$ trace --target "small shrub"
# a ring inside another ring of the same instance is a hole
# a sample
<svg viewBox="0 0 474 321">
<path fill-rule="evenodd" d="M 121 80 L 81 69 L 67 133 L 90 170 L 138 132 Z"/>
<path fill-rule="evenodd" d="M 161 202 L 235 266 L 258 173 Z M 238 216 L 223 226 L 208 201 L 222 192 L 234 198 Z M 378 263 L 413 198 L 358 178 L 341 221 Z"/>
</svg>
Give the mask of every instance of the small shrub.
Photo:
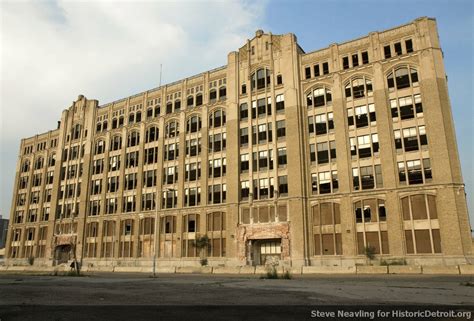
<svg viewBox="0 0 474 321">
<path fill-rule="evenodd" d="M 204 258 L 200 259 L 200 262 L 201 266 L 207 266 L 208 264 L 208 260 L 207 258 Z"/>
<path fill-rule="evenodd" d="M 366 256 L 369 260 L 373 260 L 375 257 L 375 252 L 376 252 L 375 248 L 370 246 L 366 246 L 364 249 L 364 252 Z"/>
<path fill-rule="evenodd" d="M 31 267 L 34 263 L 34 256 L 33 258 L 32 256 L 28 258 L 28 262 L 30 266 L 31 264 Z"/>
<path fill-rule="evenodd" d="M 292 277 L 289 271 L 287 271 L 289 270 L 285 271 L 281 277 L 283 279 L 292 279 Z"/>
</svg>

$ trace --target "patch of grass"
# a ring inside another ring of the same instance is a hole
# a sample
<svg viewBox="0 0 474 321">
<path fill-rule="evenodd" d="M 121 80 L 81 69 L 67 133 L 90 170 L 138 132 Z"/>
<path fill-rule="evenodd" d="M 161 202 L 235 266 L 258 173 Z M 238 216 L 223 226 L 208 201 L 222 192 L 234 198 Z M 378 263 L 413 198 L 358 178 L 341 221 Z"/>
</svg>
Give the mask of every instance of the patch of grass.
<svg viewBox="0 0 474 321">
<path fill-rule="evenodd" d="M 474 281 L 468 281 L 467 282 L 463 282 L 459 285 L 465 286 L 472 287 L 474 287 Z"/>
</svg>

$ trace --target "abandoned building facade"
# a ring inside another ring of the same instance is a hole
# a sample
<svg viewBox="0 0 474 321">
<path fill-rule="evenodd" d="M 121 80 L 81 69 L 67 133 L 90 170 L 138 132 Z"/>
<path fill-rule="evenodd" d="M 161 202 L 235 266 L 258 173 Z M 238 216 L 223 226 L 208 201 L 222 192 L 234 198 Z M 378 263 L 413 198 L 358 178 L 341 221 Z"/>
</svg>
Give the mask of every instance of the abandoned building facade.
<svg viewBox="0 0 474 321">
<path fill-rule="evenodd" d="M 227 65 L 111 103 L 102 105 L 81 95 L 63 112 L 57 129 L 22 140 L 17 166 L 6 251 L 8 264 L 21 264 L 34 257 L 34 264 L 53 265 L 77 258 L 84 264 L 150 266 L 156 254 L 158 266 L 200 265 L 200 258 L 207 257 L 209 265 L 243 266 L 276 263 L 284 266 L 323 265 L 352 265 L 365 262 L 368 251 L 383 259 L 404 260 L 410 264 L 464 264 L 473 256 L 470 226 L 443 61 L 435 19 L 419 18 L 408 24 L 308 53 L 303 51 L 293 34 L 273 35 L 260 30 L 237 51 L 229 53 Z M 204 247 L 197 248 L 195 240 L 204 236 L 209 239 Z"/>
</svg>

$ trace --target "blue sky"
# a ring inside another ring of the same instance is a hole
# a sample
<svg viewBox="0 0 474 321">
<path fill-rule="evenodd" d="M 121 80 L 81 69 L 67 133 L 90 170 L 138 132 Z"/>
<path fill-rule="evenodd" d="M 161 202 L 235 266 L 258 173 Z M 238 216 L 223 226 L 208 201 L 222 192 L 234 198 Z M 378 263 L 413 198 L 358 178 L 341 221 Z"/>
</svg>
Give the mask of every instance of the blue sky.
<svg viewBox="0 0 474 321">
<path fill-rule="evenodd" d="M 62 112 L 80 93 L 91 99 L 98 99 L 101 104 L 125 97 L 158 86 L 159 66 L 163 64 L 163 83 L 170 82 L 226 64 L 227 53 L 237 49 L 260 28 L 278 34 L 291 32 L 295 34 L 301 47 L 307 52 L 325 47 L 332 43 L 342 42 L 409 22 L 420 16 L 436 17 L 443 50 L 459 150 L 472 222 L 474 223 L 474 172 L 472 162 L 474 151 L 473 50 L 473 33 L 474 1 L 399 1 L 363 0 L 359 1 L 233 1 L 117 2 L 92 2 L 67 1 L 29 2 L 1 1 L 0 95 L 0 214 L 9 217 L 15 169 L 20 139 L 53 129 Z"/>
</svg>

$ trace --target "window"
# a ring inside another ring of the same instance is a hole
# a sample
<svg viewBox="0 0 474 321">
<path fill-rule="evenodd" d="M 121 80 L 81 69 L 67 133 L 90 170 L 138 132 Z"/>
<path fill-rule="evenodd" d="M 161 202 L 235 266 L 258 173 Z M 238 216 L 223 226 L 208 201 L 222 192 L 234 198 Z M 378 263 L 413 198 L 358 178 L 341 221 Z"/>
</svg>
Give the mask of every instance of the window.
<svg viewBox="0 0 474 321">
<path fill-rule="evenodd" d="M 343 69 L 348 69 L 350 68 L 349 63 L 349 57 L 345 56 L 347 57 L 343 57 L 343 61 L 342 63 L 343 65 Z"/>
<path fill-rule="evenodd" d="M 285 120 L 281 120 L 276 122 L 277 134 L 277 139 L 278 139 L 282 138 L 286 136 L 286 133 Z"/>
<path fill-rule="evenodd" d="M 382 173 L 381 169 L 381 165 L 375 165 L 374 167 L 368 166 L 357 168 L 352 169 L 353 182 L 353 186 L 354 190 L 363 189 L 361 190 L 379 188 L 383 187 Z M 374 174 L 375 171 L 375 176 Z"/>
<path fill-rule="evenodd" d="M 223 87 L 219 88 L 219 100 L 225 100 L 226 98 L 226 87 Z"/>
<path fill-rule="evenodd" d="M 213 257 L 226 257 L 226 241 L 225 237 L 222 237 L 223 233 L 222 232 L 226 230 L 226 226 L 225 213 L 223 212 L 215 212 L 207 214 L 207 231 L 210 232 L 214 231 L 219 232 L 218 234 L 210 233 L 208 234 L 215 235 L 220 235 L 220 237 L 214 237 L 209 240 L 208 252 L 208 256 Z"/>
<path fill-rule="evenodd" d="M 276 81 L 276 85 L 281 85 L 283 84 L 282 75 L 277 75 Z"/>
<path fill-rule="evenodd" d="M 146 187 L 151 187 L 156 186 L 156 171 L 154 170 L 148 170 L 143 173 L 143 186 Z"/>
<path fill-rule="evenodd" d="M 370 79 L 363 77 L 365 78 L 356 78 L 354 79 L 345 86 L 345 91 L 346 99 L 348 100 L 362 98 L 368 96 L 373 96 L 372 83 Z"/>
<path fill-rule="evenodd" d="M 122 147 L 122 137 L 120 136 L 115 136 L 111 139 L 111 143 L 110 150 L 113 151 L 120 150 Z"/>
<path fill-rule="evenodd" d="M 104 159 L 98 159 L 93 161 L 92 174 L 99 174 L 103 172 L 104 166 Z"/>
<path fill-rule="evenodd" d="M 282 147 L 284 148 L 278 148 L 278 166 L 281 167 L 286 167 L 287 163 L 287 158 L 286 147 Z"/>
<path fill-rule="evenodd" d="M 163 170 L 163 184 L 173 184 L 177 182 L 178 180 L 178 167 L 176 166 L 171 166 L 169 167 L 165 167 Z"/>
<path fill-rule="evenodd" d="M 102 140 L 100 140 L 96 142 L 95 147 L 95 152 L 94 154 L 96 155 L 104 153 L 105 146 L 105 142 Z"/>
<path fill-rule="evenodd" d="M 217 128 L 225 125 L 226 121 L 226 115 L 225 111 L 221 109 L 217 109 L 210 113 L 209 118 L 208 128 Z"/>
<path fill-rule="evenodd" d="M 391 57 L 391 50 L 390 45 L 386 45 L 388 46 L 384 46 L 384 55 L 385 59 L 387 59 Z"/>
<path fill-rule="evenodd" d="M 175 100 L 174 103 L 174 112 L 179 112 L 181 107 L 181 101 L 179 100 Z"/>
<path fill-rule="evenodd" d="M 164 146 L 164 160 L 173 160 L 178 158 L 179 154 L 179 143 L 175 143 L 171 144 L 168 144 Z"/>
<path fill-rule="evenodd" d="M 217 133 L 219 134 L 209 135 L 209 151 L 212 152 L 218 152 L 226 149 L 226 133 Z"/>
<path fill-rule="evenodd" d="M 323 73 L 324 75 L 329 74 L 329 66 L 328 62 L 325 62 L 321 65 L 323 65 Z"/>
<path fill-rule="evenodd" d="M 313 106 L 315 107 L 319 107 L 327 105 L 330 105 L 332 101 L 332 97 L 331 90 L 330 90 L 326 88 L 319 88 L 312 91 L 312 92 L 307 95 L 307 106 L 309 107 Z"/>
<path fill-rule="evenodd" d="M 217 178 L 223 176 L 225 176 L 226 172 L 226 158 L 221 158 L 223 159 L 217 159 L 209 160 L 208 175 L 208 177 L 212 178 Z"/>
<path fill-rule="evenodd" d="M 401 67 L 391 72 L 387 77 L 387 83 L 390 91 L 393 91 L 395 88 L 400 89 L 418 85 L 418 78 L 417 69 L 410 67 Z"/>
<path fill-rule="evenodd" d="M 165 138 L 170 138 L 177 137 L 179 134 L 179 123 L 176 121 L 172 121 L 168 123 L 165 128 Z"/>
<path fill-rule="evenodd" d="M 139 144 L 139 133 L 137 132 L 132 132 L 128 135 L 127 142 L 127 147 L 131 147 L 135 146 Z"/>
<path fill-rule="evenodd" d="M 147 211 L 154 210 L 156 205 L 155 202 L 155 197 L 156 199 L 155 193 L 147 193 L 142 195 L 142 199 L 141 210 L 143 211 Z"/>
<path fill-rule="evenodd" d="M 396 55 L 402 55 L 402 47 L 400 42 L 398 42 L 394 44 L 395 51 Z"/>
<path fill-rule="evenodd" d="M 200 205 L 201 199 L 201 188 L 199 187 L 194 187 L 192 188 L 187 188 L 185 189 L 184 206 L 195 206 Z M 194 226 L 193 230 L 187 230 L 190 232 L 194 232 L 195 226 Z"/>
<path fill-rule="evenodd" d="M 139 152 L 137 151 L 135 152 L 131 152 L 126 154 L 126 168 L 136 167 L 138 166 Z"/>
<path fill-rule="evenodd" d="M 211 89 L 209 93 L 209 99 L 211 103 L 216 101 L 217 99 L 217 91 L 215 89 Z"/>
<path fill-rule="evenodd" d="M 153 126 L 148 129 L 146 133 L 146 143 L 157 141 L 159 137 L 159 131 L 158 127 Z"/>
<path fill-rule="evenodd" d="M 167 190 L 162 193 L 162 208 L 164 209 L 171 208 L 175 208 L 177 205 L 178 192 L 175 190 Z"/>
<path fill-rule="evenodd" d="M 276 96 L 276 113 L 284 111 L 285 107 L 284 99 L 284 95 L 282 94 Z M 271 103 L 271 101 L 268 102 Z M 270 112 L 269 115 L 271 114 Z"/>
<path fill-rule="evenodd" d="M 312 223 L 314 231 L 313 238 L 314 236 L 314 255 L 342 255 L 342 236 L 340 232 L 327 232 L 330 231 L 334 231 L 339 230 L 335 227 L 340 225 L 341 221 L 340 216 L 340 204 L 329 202 L 324 202 L 313 206 L 312 209 Z M 323 225 L 326 232 L 322 233 L 321 232 Z"/>
<path fill-rule="evenodd" d="M 409 53 L 413 52 L 413 43 L 411 39 L 409 39 L 405 41 L 406 52 Z"/>
<path fill-rule="evenodd" d="M 194 103 L 194 97 L 192 96 L 188 96 L 187 101 L 187 107 L 193 107 Z"/>
<path fill-rule="evenodd" d="M 131 195 L 123 197 L 123 212 L 134 212 L 136 209 L 136 196 L 134 195 Z M 130 234 L 130 231 L 127 233 Z"/>
<path fill-rule="evenodd" d="M 240 195 L 240 199 L 242 200 L 246 200 L 249 198 L 250 188 L 249 181 L 243 181 L 241 182 Z"/>
<path fill-rule="evenodd" d="M 203 97 L 202 93 L 197 93 L 196 96 L 196 106 L 199 106 L 203 104 Z"/>
<path fill-rule="evenodd" d="M 247 103 L 244 103 L 240 105 L 240 120 L 244 120 L 248 119 L 248 107 Z"/>
<path fill-rule="evenodd" d="M 109 158 L 109 171 L 113 171 L 121 169 L 120 168 L 120 155 L 116 155 L 118 156 L 113 156 Z"/>
<path fill-rule="evenodd" d="M 144 150 L 145 154 L 144 155 L 144 164 L 152 164 L 158 162 L 158 147 L 153 147 Z"/>
<path fill-rule="evenodd" d="M 242 84 L 241 89 L 241 94 L 244 95 L 247 93 L 246 84 Z"/>
<path fill-rule="evenodd" d="M 185 180 L 188 181 L 194 181 L 198 180 L 201 176 L 201 163 L 197 163 L 186 164 L 185 167 Z"/>
<path fill-rule="evenodd" d="M 305 67 L 305 77 L 306 79 L 310 79 L 311 77 L 311 68 L 309 67 Z"/>
<path fill-rule="evenodd" d="M 279 196 L 287 196 L 288 194 L 288 181 L 287 176 L 279 176 L 278 179 L 278 190 Z"/>
<path fill-rule="evenodd" d="M 166 107 L 166 114 L 171 114 L 173 111 L 172 102 L 167 102 Z"/>
<path fill-rule="evenodd" d="M 240 157 L 240 172 L 247 172 L 249 169 L 249 154 L 242 154 Z"/>
<path fill-rule="evenodd" d="M 95 216 L 100 214 L 100 200 L 92 200 L 91 202 L 90 200 L 89 211 L 89 216 Z"/>
<path fill-rule="evenodd" d="M 256 88 L 258 90 L 264 88 L 270 85 L 270 71 L 267 69 L 260 69 L 251 75 L 251 89 L 253 92 Z"/>
<path fill-rule="evenodd" d="M 186 133 L 193 133 L 197 132 L 201 130 L 201 118 L 198 116 L 193 116 L 188 119 L 186 127 Z"/>
<path fill-rule="evenodd" d="M 253 182 L 254 191 L 253 196 L 254 199 L 260 199 L 273 198 L 274 196 L 274 179 L 272 178 L 263 178 L 261 179 L 254 179 Z"/>
<path fill-rule="evenodd" d="M 216 204 L 225 203 L 226 199 L 226 184 L 218 184 L 216 185 L 209 185 L 208 188 L 208 203 L 211 204 Z"/>
<path fill-rule="evenodd" d="M 423 254 L 442 253 L 439 229 L 430 226 L 434 225 L 429 223 L 430 227 L 428 229 L 419 227 L 413 221 L 428 220 L 433 220 L 438 218 L 437 213 L 436 199 L 435 195 L 418 194 L 402 197 L 401 202 L 404 221 L 412 221 L 410 227 L 405 232 L 406 250 L 407 254 Z"/>
<path fill-rule="evenodd" d="M 400 184 L 406 184 L 407 180 L 410 185 L 427 183 L 432 180 L 432 174 L 430 160 L 429 158 L 426 158 L 422 160 L 416 160 L 406 161 L 406 165 L 404 162 L 398 162 L 399 180 Z"/>
<path fill-rule="evenodd" d="M 128 174 L 125 174 L 125 180 L 124 182 L 125 186 L 125 190 L 131 190 L 136 189 L 137 183 L 137 173 L 132 173 Z M 118 190 L 118 178 L 117 181 L 117 187 L 116 187 Z"/>
<path fill-rule="evenodd" d="M 362 63 L 364 64 L 368 64 L 369 62 L 369 58 L 368 53 L 369 52 L 365 51 L 361 53 L 362 57 Z"/>
<path fill-rule="evenodd" d="M 248 129 L 247 127 L 245 128 L 241 128 L 240 131 L 240 147 L 248 145 L 249 141 Z"/>
</svg>

